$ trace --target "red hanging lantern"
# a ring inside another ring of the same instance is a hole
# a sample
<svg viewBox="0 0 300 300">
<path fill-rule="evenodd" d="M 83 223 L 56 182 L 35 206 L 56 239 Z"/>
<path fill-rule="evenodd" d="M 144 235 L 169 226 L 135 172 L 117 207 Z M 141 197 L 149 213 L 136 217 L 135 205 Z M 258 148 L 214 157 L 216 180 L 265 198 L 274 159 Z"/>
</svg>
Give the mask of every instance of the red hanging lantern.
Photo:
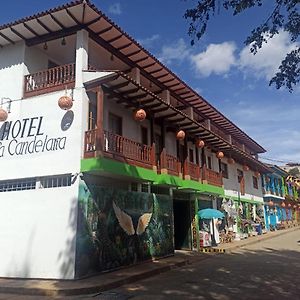
<svg viewBox="0 0 300 300">
<path fill-rule="evenodd" d="M 233 158 L 228 158 L 227 162 L 229 163 L 227 164 L 234 164 L 235 162 Z"/>
<path fill-rule="evenodd" d="M 297 205 L 294 205 L 293 207 L 294 209 L 297 208 Z"/>
<path fill-rule="evenodd" d="M 216 154 L 216 156 L 219 160 L 220 159 L 224 158 L 224 153 L 222 151 L 218 151 Z"/>
<path fill-rule="evenodd" d="M 292 206 L 289 202 L 288 207 L 290 208 Z"/>
<path fill-rule="evenodd" d="M 204 141 L 200 139 L 196 139 L 196 144 L 195 142 L 196 147 L 200 149 L 204 147 L 205 146 L 205 142 Z"/>
<path fill-rule="evenodd" d="M 134 119 L 137 121 L 144 121 L 146 118 L 146 113 L 144 109 L 139 109 L 135 111 L 134 114 Z"/>
<path fill-rule="evenodd" d="M 176 139 L 179 140 L 183 140 L 185 137 L 185 132 L 182 130 L 178 130 L 180 131 L 177 131 L 176 135 Z"/>
<path fill-rule="evenodd" d="M 66 95 L 61 97 L 60 97 L 58 101 L 58 104 L 61 109 L 65 110 L 69 110 L 71 109 L 73 105 L 73 101 L 72 98 Z"/>
<path fill-rule="evenodd" d="M 274 203 L 271 199 L 268 204 L 269 206 L 273 206 L 274 204 Z"/>
<path fill-rule="evenodd" d="M 5 122 L 7 120 L 8 116 L 8 115 L 7 111 L 2 108 L 0 108 L 0 122 Z"/>
<path fill-rule="evenodd" d="M 285 202 L 282 202 L 281 205 L 283 208 L 286 206 Z"/>
<path fill-rule="evenodd" d="M 250 168 L 246 165 L 244 165 L 243 168 L 244 171 L 249 171 Z"/>
<path fill-rule="evenodd" d="M 256 177 L 259 177 L 260 176 L 260 172 L 257 171 L 254 173 Z"/>
</svg>

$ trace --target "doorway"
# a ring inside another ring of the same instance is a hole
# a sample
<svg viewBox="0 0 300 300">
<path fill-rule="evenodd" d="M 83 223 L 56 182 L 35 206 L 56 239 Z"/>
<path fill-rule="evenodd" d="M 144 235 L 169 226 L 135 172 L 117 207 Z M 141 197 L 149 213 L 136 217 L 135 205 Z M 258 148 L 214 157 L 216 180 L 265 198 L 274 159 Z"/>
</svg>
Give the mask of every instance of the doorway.
<svg viewBox="0 0 300 300">
<path fill-rule="evenodd" d="M 191 250 L 191 225 L 190 206 L 190 202 L 186 200 L 175 200 L 174 198 L 174 203 L 173 207 L 174 213 L 174 237 L 175 249 L 180 249 Z"/>
</svg>

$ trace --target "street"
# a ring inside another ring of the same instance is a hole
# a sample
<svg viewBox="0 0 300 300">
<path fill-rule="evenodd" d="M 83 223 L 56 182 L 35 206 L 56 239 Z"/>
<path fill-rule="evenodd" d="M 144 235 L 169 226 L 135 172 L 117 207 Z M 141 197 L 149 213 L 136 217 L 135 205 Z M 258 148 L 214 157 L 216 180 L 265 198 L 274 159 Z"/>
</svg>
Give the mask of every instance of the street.
<svg viewBox="0 0 300 300">
<path fill-rule="evenodd" d="M 300 238 L 300 230 L 296 230 L 272 239 L 267 240 L 235 251 L 231 253 L 221 254 L 216 254 L 204 260 L 194 262 L 194 263 L 135 283 L 126 285 L 114 290 L 92 295 L 86 295 L 55 298 L 58 299 L 82 300 L 89 299 L 192 299 L 211 299 L 215 300 L 244 299 L 300 299 L 300 246 L 297 242 Z M 35 300 L 39 299 L 43 300 L 54 299 L 54 298 L 38 296 L 24 296 L 8 294 L 0 294 L 0 300 Z"/>
</svg>

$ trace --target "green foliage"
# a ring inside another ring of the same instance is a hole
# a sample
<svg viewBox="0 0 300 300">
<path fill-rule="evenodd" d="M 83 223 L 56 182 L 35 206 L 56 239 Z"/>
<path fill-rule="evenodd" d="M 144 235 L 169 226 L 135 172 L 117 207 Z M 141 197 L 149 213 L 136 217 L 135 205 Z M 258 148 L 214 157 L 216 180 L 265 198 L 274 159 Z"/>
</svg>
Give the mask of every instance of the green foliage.
<svg viewBox="0 0 300 300">
<path fill-rule="evenodd" d="M 300 174 L 300 173 L 298 168 L 296 167 L 292 168 L 287 172 L 291 175 L 294 176 L 296 176 Z"/>
<path fill-rule="evenodd" d="M 274 4 L 274 8 L 270 11 L 269 16 L 266 20 L 263 20 L 261 24 L 252 30 L 251 34 L 245 39 L 245 44 L 250 46 L 250 50 L 254 55 L 261 48 L 263 44 L 283 30 L 289 34 L 291 43 L 298 41 L 300 33 L 300 27 L 299 0 L 273 0 Z M 230 11 L 235 15 L 242 13 L 253 7 L 262 7 L 263 1 L 261 0 L 199 0 L 194 7 L 186 10 L 184 17 L 190 21 L 188 33 L 191 38 L 191 44 L 194 45 L 196 39 L 200 39 L 206 31 L 210 18 L 222 9 Z M 279 70 L 270 81 L 269 85 L 274 84 L 277 89 L 285 86 L 291 93 L 294 87 L 300 82 L 300 47 L 298 46 L 289 52 L 279 66 Z"/>
</svg>

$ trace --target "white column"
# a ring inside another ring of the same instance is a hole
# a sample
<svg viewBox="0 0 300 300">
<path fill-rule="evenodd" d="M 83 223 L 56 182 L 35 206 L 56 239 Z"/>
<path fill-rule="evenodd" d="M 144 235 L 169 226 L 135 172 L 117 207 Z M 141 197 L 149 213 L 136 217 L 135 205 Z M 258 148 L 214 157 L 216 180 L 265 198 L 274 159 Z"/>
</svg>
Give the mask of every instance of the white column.
<svg viewBox="0 0 300 300">
<path fill-rule="evenodd" d="M 83 87 L 83 77 L 82 70 L 87 70 L 88 68 L 88 46 L 89 36 L 87 31 L 85 30 L 81 30 L 77 32 L 76 41 L 76 73 L 75 86 L 76 88 Z"/>
</svg>

